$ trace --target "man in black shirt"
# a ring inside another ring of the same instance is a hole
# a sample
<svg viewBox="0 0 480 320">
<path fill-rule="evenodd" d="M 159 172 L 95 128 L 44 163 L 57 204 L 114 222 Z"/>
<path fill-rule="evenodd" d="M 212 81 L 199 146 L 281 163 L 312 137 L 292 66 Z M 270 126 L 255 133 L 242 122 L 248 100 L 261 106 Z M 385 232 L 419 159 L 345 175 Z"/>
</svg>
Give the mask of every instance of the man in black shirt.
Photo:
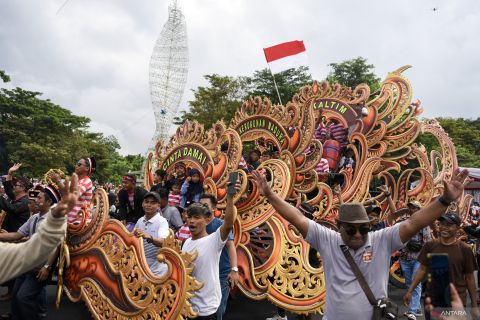
<svg viewBox="0 0 480 320">
<path fill-rule="evenodd" d="M 119 209 L 119 216 L 122 222 L 127 228 L 129 231 L 133 231 L 134 226 L 139 218 L 144 216 L 142 204 L 144 196 L 147 192 L 143 187 L 136 186 L 136 179 L 135 175 L 131 174 L 126 174 L 122 179 L 122 190 L 118 193 Z"/>
</svg>

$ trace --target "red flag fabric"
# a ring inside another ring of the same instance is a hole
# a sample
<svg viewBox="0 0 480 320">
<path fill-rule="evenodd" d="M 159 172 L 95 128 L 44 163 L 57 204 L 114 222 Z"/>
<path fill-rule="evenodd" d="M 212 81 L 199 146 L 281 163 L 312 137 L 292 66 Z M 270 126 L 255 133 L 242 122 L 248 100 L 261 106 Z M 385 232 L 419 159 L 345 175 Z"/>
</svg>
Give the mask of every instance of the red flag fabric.
<svg viewBox="0 0 480 320">
<path fill-rule="evenodd" d="M 280 44 L 270 47 L 264 49 L 265 56 L 268 63 L 280 59 L 290 56 L 298 54 L 306 51 L 303 41 L 292 41 Z"/>
<path fill-rule="evenodd" d="M 306 50 L 303 41 L 297 40 L 279 44 L 268 48 L 264 48 L 264 52 L 267 62 L 269 65 L 272 73 L 278 73 L 286 70 L 292 68 L 297 67 L 301 65 L 307 65 L 307 61 Z"/>
</svg>

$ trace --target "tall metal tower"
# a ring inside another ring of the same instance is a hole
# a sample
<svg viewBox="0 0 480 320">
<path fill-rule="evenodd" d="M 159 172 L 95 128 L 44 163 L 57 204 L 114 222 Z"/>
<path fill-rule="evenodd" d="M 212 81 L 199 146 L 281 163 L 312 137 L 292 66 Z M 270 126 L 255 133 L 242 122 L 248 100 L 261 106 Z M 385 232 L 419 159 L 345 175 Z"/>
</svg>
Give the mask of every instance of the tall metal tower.
<svg viewBox="0 0 480 320">
<path fill-rule="evenodd" d="M 159 139 L 167 140 L 173 121 L 182 98 L 187 78 L 188 70 L 188 55 L 187 36 L 185 18 L 178 5 L 177 0 L 173 0 L 172 4 L 169 7 L 169 14 L 168 19 L 163 28 L 153 50 L 150 62 L 150 73 L 149 71 L 151 98 L 156 122 L 156 130 L 152 140 L 152 148 Z"/>
</svg>

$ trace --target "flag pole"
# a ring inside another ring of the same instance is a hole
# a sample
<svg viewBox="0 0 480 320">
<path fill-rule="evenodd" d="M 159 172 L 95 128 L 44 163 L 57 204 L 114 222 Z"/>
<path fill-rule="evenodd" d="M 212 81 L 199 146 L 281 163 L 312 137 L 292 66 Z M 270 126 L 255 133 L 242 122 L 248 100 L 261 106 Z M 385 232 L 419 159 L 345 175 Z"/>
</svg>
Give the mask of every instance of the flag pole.
<svg viewBox="0 0 480 320">
<path fill-rule="evenodd" d="M 283 105 L 278 89 L 274 75 L 269 65 L 269 69 L 271 73 L 274 83 L 275 88 L 277 93 L 280 104 Z"/>
</svg>

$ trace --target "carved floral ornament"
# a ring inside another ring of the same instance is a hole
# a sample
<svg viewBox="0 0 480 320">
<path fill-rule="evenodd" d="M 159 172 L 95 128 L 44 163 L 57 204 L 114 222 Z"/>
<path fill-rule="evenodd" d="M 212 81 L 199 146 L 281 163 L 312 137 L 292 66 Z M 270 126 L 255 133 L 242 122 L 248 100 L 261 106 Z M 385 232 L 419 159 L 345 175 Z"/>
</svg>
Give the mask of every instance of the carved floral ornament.
<svg viewBox="0 0 480 320">
<path fill-rule="evenodd" d="M 410 66 L 405 66 L 387 75 L 379 90 L 373 93 L 365 83 L 353 89 L 338 84 L 332 85 L 324 81 L 304 87 L 285 106 L 272 104 L 268 99 L 257 97 L 246 100 L 228 125 L 219 120 L 209 131 L 197 122 L 184 122 L 166 144 L 159 140 L 154 151 L 148 154 L 144 173 L 146 189 L 150 187 L 154 171 L 159 167 L 170 173 L 179 161 L 191 168 L 197 168 L 203 176 L 205 191 L 217 195 L 220 210 L 224 210 L 227 179 L 230 172 L 240 172 L 241 188 L 235 199 L 238 214 L 234 230 L 240 279 L 240 290 L 253 300 L 267 299 L 277 306 L 298 313 L 321 312 L 325 299 L 325 279 L 321 265 L 312 266 L 309 260 L 309 246 L 292 226 L 284 220 L 257 191 L 250 175 L 239 168 L 245 143 L 252 143 L 258 148 L 264 147 L 267 140 L 278 149 L 279 158 L 265 161 L 260 165 L 267 170 L 272 190 L 284 199 L 296 205 L 303 201 L 310 203 L 317 210 L 314 215 L 318 222 L 335 229 L 333 222 L 338 212 L 339 200 L 333 193 L 330 179 L 323 179 L 316 174 L 315 167 L 325 153 L 325 145 L 314 137 L 316 125 L 321 118 L 327 123 L 341 124 L 348 133 L 345 149 L 351 150 L 356 167 L 343 169 L 331 176 L 341 179 L 341 196 L 345 202 L 357 201 L 361 202 L 374 196 L 378 185 L 385 184 L 391 189 L 393 201 L 403 205 L 412 200 L 417 200 L 424 205 L 443 192 L 442 180 L 450 177 L 457 164 L 454 145 L 437 122 L 417 120 L 422 110 L 419 102 L 412 104 L 412 88 L 403 73 Z M 182 319 L 193 314 L 187 299 L 199 288 L 199 283 L 191 277 L 191 265 L 196 258 L 182 253 L 172 235 L 159 252 L 159 259 L 169 264 L 169 272 L 164 278 L 156 278 L 150 273 L 142 252 L 142 243 L 133 237 L 117 222 L 107 220 L 107 199 L 102 189 L 98 191 L 95 202 L 96 214 L 92 222 L 69 228 L 70 266 L 65 270 L 64 289 L 71 300 L 84 299 L 95 317 L 108 313 L 117 318 L 135 318 Z M 439 140 L 441 150 L 431 151 L 429 156 L 424 147 L 415 142 L 420 133 L 431 134 Z M 464 216 L 472 199 L 465 195 L 454 207 Z M 377 204 L 387 210 L 388 204 L 383 200 Z"/>
</svg>

